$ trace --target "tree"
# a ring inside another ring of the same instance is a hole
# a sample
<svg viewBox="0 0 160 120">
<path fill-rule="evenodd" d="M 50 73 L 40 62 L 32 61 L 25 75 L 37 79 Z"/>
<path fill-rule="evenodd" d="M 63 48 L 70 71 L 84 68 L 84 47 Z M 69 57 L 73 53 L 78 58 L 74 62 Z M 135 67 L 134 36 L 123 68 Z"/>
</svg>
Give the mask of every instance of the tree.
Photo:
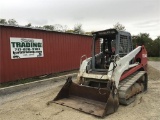
<svg viewBox="0 0 160 120">
<path fill-rule="evenodd" d="M 52 25 L 45 25 L 42 27 L 46 30 L 50 30 L 53 31 L 54 30 L 54 26 Z"/>
<path fill-rule="evenodd" d="M 82 29 L 82 24 L 76 24 L 74 27 L 73 32 L 77 34 L 84 34 L 84 31 Z"/>
<path fill-rule="evenodd" d="M 7 23 L 6 19 L 0 19 L 0 24 L 7 24 Z"/>
<path fill-rule="evenodd" d="M 29 24 L 25 25 L 25 27 L 31 27 L 33 25 L 31 23 L 27 23 Z"/>
<path fill-rule="evenodd" d="M 66 32 L 68 30 L 68 26 L 66 25 L 64 25 L 63 28 L 63 32 Z"/>
<path fill-rule="evenodd" d="M 124 25 L 123 25 L 118 22 L 114 25 L 113 24 L 113 28 L 117 30 L 121 30 L 125 31 L 126 30 Z"/>
<path fill-rule="evenodd" d="M 63 30 L 63 26 L 59 24 L 55 24 L 54 26 L 54 30 L 57 31 L 61 32 Z"/>
<path fill-rule="evenodd" d="M 136 36 L 132 37 L 133 45 L 134 49 L 136 46 L 140 46 L 144 45 L 147 50 L 148 56 L 153 57 L 154 55 L 153 46 L 154 48 L 153 40 L 150 38 L 148 33 L 141 33 Z"/>
<path fill-rule="evenodd" d="M 160 57 L 160 36 L 156 36 L 158 37 L 153 41 L 153 47 L 152 50 L 153 48 L 153 53 L 154 57 Z"/>
<path fill-rule="evenodd" d="M 9 25 L 18 25 L 17 21 L 13 19 L 9 19 L 8 22 Z"/>
<path fill-rule="evenodd" d="M 85 32 L 85 35 L 92 35 L 92 32 Z"/>
<path fill-rule="evenodd" d="M 67 33 L 74 33 L 74 30 L 70 30 L 70 29 L 65 32 Z"/>
<path fill-rule="evenodd" d="M 44 27 L 40 26 L 34 26 L 35 28 L 40 29 L 44 29 Z"/>
<path fill-rule="evenodd" d="M 54 26 L 54 30 L 57 31 L 62 32 L 66 32 L 68 27 L 66 25 L 64 26 L 59 24 L 55 24 Z"/>
</svg>

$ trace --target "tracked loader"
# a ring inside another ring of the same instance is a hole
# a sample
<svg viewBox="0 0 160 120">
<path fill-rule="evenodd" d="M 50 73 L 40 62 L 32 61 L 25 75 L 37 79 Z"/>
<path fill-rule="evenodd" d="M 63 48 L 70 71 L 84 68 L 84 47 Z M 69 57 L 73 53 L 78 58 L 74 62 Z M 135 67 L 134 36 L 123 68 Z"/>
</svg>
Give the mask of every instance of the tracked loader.
<svg viewBox="0 0 160 120">
<path fill-rule="evenodd" d="M 72 82 L 72 78 L 70 77 L 67 79 L 65 84 L 57 95 L 52 102 L 65 106 L 67 106 L 96 116 L 103 117 L 106 115 L 113 113 L 118 110 L 119 104 L 125 105 L 129 105 L 136 99 L 136 95 L 147 90 L 148 79 L 146 69 L 147 71 L 147 52 L 144 46 L 137 46 L 134 50 L 131 38 L 131 33 L 123 31 L 119 31 L 115 29 L 106 29 L 108 30 L 98 31 L 93 33 L 92 56 L 83 60 L 80 66 L 79 72 L 77 78 L 78 82 L 76 83 Z M 100 52 L 97 54 L 96 45 L 99 40 L 101 43 Z"/>
</svg>

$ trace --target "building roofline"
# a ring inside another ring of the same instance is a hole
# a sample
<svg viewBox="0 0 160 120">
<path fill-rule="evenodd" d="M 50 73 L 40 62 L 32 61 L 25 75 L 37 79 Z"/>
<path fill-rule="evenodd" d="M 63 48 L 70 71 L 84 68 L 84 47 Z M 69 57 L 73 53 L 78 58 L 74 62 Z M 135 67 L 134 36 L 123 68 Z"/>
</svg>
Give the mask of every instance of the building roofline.
<svg viewBox="0 0 160 120">
<path fill-rule="evenodd" d="M 67 34 L 71 34 L 75 35 L 86 36 L 90 37 L 93 35 L 86 35 L 74 33 L 66 32 L 57 31 L 53 30 L 47 30 L 42 28 L 28 27 L 19 25 L 15 25 L 3 24 L 0 23 L 0 26 L 10 27 L 21 28 L 27 29 L 38 30 L 50 32 L 53 32 Z"/>
</svg>

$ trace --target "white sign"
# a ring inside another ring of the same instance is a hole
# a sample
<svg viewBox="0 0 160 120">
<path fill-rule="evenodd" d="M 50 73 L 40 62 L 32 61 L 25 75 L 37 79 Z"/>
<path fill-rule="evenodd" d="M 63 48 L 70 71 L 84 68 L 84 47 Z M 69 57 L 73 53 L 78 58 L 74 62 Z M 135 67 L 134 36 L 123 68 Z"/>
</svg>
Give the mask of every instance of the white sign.
<svg viewBox="0 0 160 120">
<path fill-rule="evenodd" d="M 11 59 L 29 58 L 39 57 L 43 57 L 44 56 L 43 51 L 43 40 L 41 39 L 24 38 L 17 38 L 11 37 L 10 39 L 11 55 Z"/>
</svg>

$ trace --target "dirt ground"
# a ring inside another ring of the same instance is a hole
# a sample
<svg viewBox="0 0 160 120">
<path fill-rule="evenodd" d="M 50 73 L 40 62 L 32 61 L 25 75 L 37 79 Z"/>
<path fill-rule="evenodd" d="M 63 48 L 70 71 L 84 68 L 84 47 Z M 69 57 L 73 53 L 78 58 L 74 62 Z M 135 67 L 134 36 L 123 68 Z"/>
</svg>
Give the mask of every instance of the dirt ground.
<svg viewBox="0 0 160 120">
<path fill-rule="evenodd" d="M 92 120 L 103 119 L 94 116 L 83 113 L 68 107 L 58 105 L 53 103 L 48 106 L 47 107 L 46 103 L 54 98 L 62 86 L 62 83 L 60 83 L 50 89 L 44 91 L 39 93 L 38 92 L 33 94 L 33 91 L 28 91 L 28 93 L 25 93 L 26 95 L 14 97 L 14 99 L 0 104 L 0 120 Z M 156 120 L 160 120 L 160 71 L 150 66 L 148 68 L 149 79 L 148 86 L 148 91 L 145 93 L 141 94 L 137 96 L 136 101 L 128 106 L 123 106 L 121 104 L 117 112 L 108 116 L 105 117 L 104 120 Z M 3 98 L 3 102 L 6 99 L 8 98 Z"/>
</svg>

